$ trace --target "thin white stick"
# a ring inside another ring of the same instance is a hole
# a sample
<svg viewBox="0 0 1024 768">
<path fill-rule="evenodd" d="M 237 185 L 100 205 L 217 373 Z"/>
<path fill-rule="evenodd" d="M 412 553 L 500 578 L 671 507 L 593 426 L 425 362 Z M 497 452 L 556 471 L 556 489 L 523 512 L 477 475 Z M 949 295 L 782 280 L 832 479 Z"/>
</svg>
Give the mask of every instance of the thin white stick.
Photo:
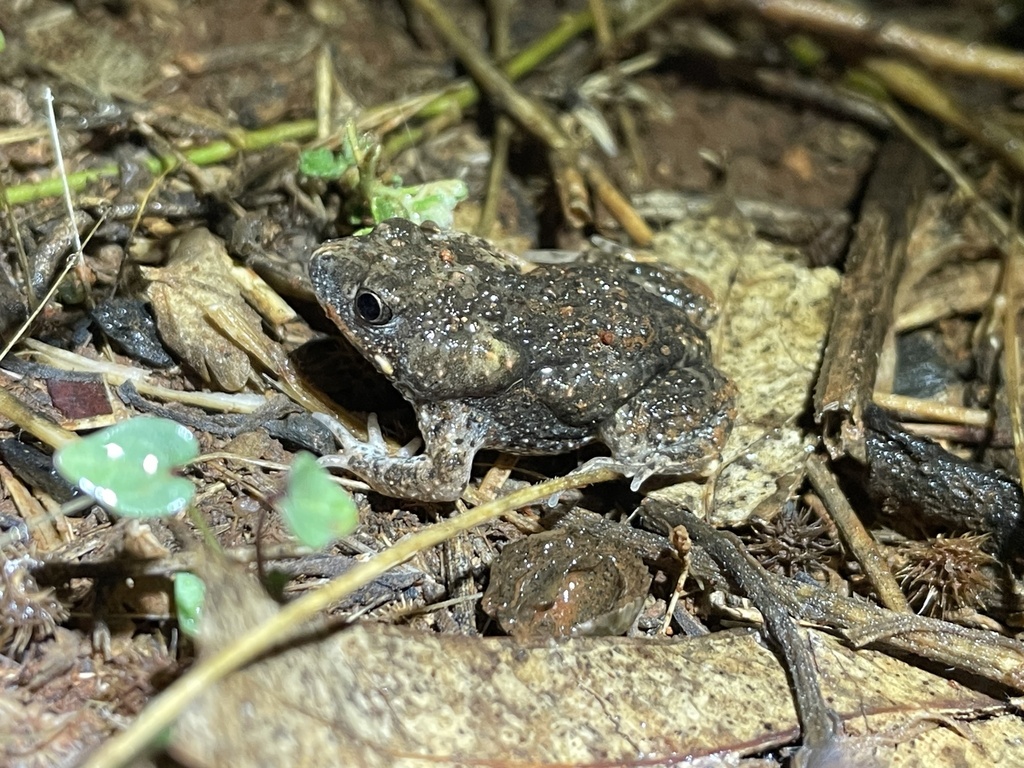
<svg viewBox="0 0 1024 768">
<path fill-rule="evenodd" d="M 47 115 L 49 131 L 57 165 L 62 184 L 65 204 L 71 225 L 77 260 L 81 264 L 84 259 L 83 248 L 74 214 L 72 199 L 57 129 L 51 89 L 47 86 L 44 92 L 44 99 L 47 105 Z"/>
<path fill-rule="evenodd" d="M 48 125 L 59 173 L 63 186 L 65 203 L 70 220 L 75 248 L 75 259 L 68 259 L 59 277 L 53 281 L 45 296 L 41 299 L 0 353 L 0 363 L 4 360 L 13 348 L 24 336 L 28 329 L 52 298 L 73 265 L 84 263 L 83 245 L 80 238 L 74 213 L 70 190 L 57 131 L 51 89 L 46 87 L 44 94 L 48 109 Z M 25 275 L 26 282 L 31 280 L 31 275 Z"/>
</svg>

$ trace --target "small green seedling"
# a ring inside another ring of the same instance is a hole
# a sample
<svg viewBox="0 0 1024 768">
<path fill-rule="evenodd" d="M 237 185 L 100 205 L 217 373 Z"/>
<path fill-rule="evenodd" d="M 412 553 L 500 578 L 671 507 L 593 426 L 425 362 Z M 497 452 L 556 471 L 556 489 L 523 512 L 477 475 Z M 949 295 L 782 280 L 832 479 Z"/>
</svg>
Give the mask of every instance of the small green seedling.
<svg viewBox="0 0 1024 768">
<path fill-rule="evenodd" d="M 204 582 L 197 576 L 189 572 L 182 572 L 175 575 L 174 580 L 174 599 L 179 628 L 188 636 L 192 638 L 197 637 L 199 624 L 201 619 L 206 588 Z"/>
<path fill-rule="evenodd" d="M 324 147 L 305 150 L 299 156 L 299 172 L 308 177 L 337 180 L 343 188 L 359 194 L 363 199 L 353 219 L 353 224 L 362 221 L 367 209 L 376 224 L 389 218 L 402 217 L 419 224 L 430 220 L 443 229 L 452 227 L 454 207 L 468 196 L 468 188 L 462 180 L 450 179 L 403 187 L 399 178 L 389 185 L 377 179 L 377 164 L 381 154 L 381 146 L 372 134 L 359 134 L 350 120 L 337 154 Z"/>
<path fill-rule="evenodd" d="M 442 229 L 450 229 L 453 223 L 454 209 L 458 203 L 468 196 L 468 188 L 462 180 L 450 179 L 405 187 L 390 187 L 380 183 L 373 185 L 370 206 L 373 219 L 377 223 L 396 216 L 409 219 L 418 225 L 431 220 Z"/>
<path fill-rule="evenodd" d="M 326 147 L 311 148 L 300 153 L 299 160 L 299 171 L 306 177 L 339 180 L 351 170 L 356 171 L 349 181 L 354 184 L 357 180 L 359 173 L 365 170 L 372 176 L 380 149 L 379 143 L 371 133 L 358 134 L 353 123 L 349 121 L 345 127 L 345 133 L 337 154 Z"/>
<path fill-rule="evenodd" d="M 65 445 L 54 454 L 54 464 L 60 474 L 110 511 L 123 516 L 150 517 L 174 514 L 186 508 L 195 494 L 194 483 L 173 474 L 174 470 L 195 459 L 199 452 L 197 440 L 187 428 L 168 419 L 139 417 L 127 420 Z M 353 498 L 336 485 L 311 454 L 303 452 L 295 456 L 285 491 L 277 505 L 291 531 L 304 545 L 319 548 L 353 531 L 358 522 L 358 512 Z M 205 585 L 199 577 L 183 571 L 174 577 L 174 597 L 179 627 L 187 636 L 196 637 L 205 597 Z"/>
<path fill-rule="evenodd" d="M 354 160 L 343 153 L 336 154 L 326 147 L 320 147 L 301 152 L 299 160 L 299 170 L 303 175 L 315 178 L 338 179 L 354 165 Z"/>
<path fill-rule="evenodd" d="M 197 457 L 199 452 L 198 443 L 190 431 L 176 422 L 162 418 L 140 417 L 127 420 L 61 447 L 54 455 L 54 465 L 61 475 L 110 511 L 122 516 L 137 517 L 152 517 L 175 514 L 187 508 L 195 493 L 195 486 L 188 480 L 174 475 L 173 471 Z"/>
<path fill-rule="evenodd" d="M 352 497 L 331 480 L 330 476 L 310 453 L 300 452 L 294 459 L 285 491 L 276 504 L 287 526 L 301 543 L 312 548 L 320 548 L 353 531 L 358 523 L 358 513 L 356 505 Z"/>
</svg>

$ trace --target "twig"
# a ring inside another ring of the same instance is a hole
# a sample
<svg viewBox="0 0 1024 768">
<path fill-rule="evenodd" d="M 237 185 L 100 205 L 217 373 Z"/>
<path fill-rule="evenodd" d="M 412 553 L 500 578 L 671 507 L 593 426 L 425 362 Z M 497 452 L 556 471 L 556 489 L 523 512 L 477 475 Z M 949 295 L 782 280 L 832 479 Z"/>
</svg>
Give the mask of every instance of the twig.
<svg viewBox="0 0 1024 768">
<path fill-rule="evenodd" d="M 104 381 L 115 386 L 130 381 L 139 393 L 160 400 L 191 405 L 216 412 L 249 414 L 266 405 L 266 398 L 263 394 L 227 393 L 200 391 L 186 391 L 151 384 L 146 381 L 152 375 L 152 371 L 81 356 L 69 351 L 54 347 L 30 338 L 22 340 L 22 346 L 30 352 L 33 358 L 61 371 L 94 373 L 103 377 Z M 282 377 L 289 375 L 287 371 L 281 373 Z"/>
<path fill-rule="evenodd" d="M 887 90 L 958 130 L 999 158 L 1018 174 L 1024 174 L 1024 149 L 1018 135 L 1003 125 L 982 115 L 968 112 L 946 91 L 922 70 L 909 64 L 892 59 L 871 58 L 862 62 L 863 68 L 879 79 Z M 1024 68 L 1023 59 L 1020 67 Z"/>
<path fill-rule="evenodd" d="M 505 115 L 501 115 L 496 118 L 491 147 L 491 159 L 483 202 L 476 228 L 476 233 L 485 238 L 490 236 L 496 220 L 501 197 L 501 183 L 507 169 L 508 156 L 515 124 Z"/>
<path fill-rule="evenodd" d="M 626 103 L 620 103 L 616 105 L 618 119 L 623 141 L 626 146 L 637 176 L 638 186 L 645 187 L 649 185 L 650 177 L 646 155 L 645 155 L 635 114 Z"/>
<path fill-rule="evenodd" d="M 903 141 L 889 140 L 883 147 L 869 185 L 848 257 L 848 267 L 834 305 L 827 346 L 815 391 L 815 419 L 825 427 L 826 444 L 833 456 L 847 451 L 860 460 L 864 459 L 863 437 L 859 428 L 863 410 L 870 401 L 878 366 L 878 351 L 890 326 L 897 281 L 903 269 L 904 255 L 917 205 L 926 183 L 927 163 Z"/>
<path fill-rule="evenodd" d="M 874 17 L 861 6 L 839 4 L 822 0 L 725 0 L 722 5 L 750 10 L 766 19 L 789 27 L 836 36 L 887 52 L 912 58 L 929 68 L 1000 81 L 1017 88 L 1024 87 L 1024 56 L 1009 50 L 975 43 L 964 43 L 949 37 L 926 33 L 900 23 L 883 21 Z"/>
<path fill-rule="evenodd" d="M 491 157 L 485 193 L 476 229 L 477 234 L 483 237 L 489 236 L 496 220 L 498 206 L 501 198 L 501 184 L 507 168 L 508 155 L 514 129 L 514 125 L 507 115 L 500 114 L 496 116 L 491 146 Z M 489 0 L 488 7 L 491 24 L 492 54 L 496 60 L 504 60 L 510 52 L 510 25 L 512 5 L 511 0 Z"/>
<path fill-rule="evenodd" d="M 919 420 L 984 428 L 992 428 L 992 416 L 987 410 L 965 407 L 889 393 L 875 392 L 872 399 L 878 405 L 884 408 Z"/>
<path fill-rule="evenodd" d="M 7 194 L 7 187 L 0 178 L 0 202 L 14 241 L 18 265 L 23 275 L 30 276 L 32 272 L 25 249 L 20 227 Z M 28 306 L 31 310 L 38 306 L 38 300 L 32 280 L 26 278 L 25 285 Z"/>
<path fill-rule="evenodd" d="M 634 114 L 628 106 L 620 101 L 615 105 L 615 114 L 624 143 L 630 156 L 639 179 L 644 182 L 648 176 L 646 162 L 639 138 L 639 132 Z M 598 46 L 599 59 L 606 65 L 612 61 L 616 41 L 610 16 L 604 0 L 589 0 L 588 5 L 594 17 L 594 31 Z M 622 75 L 613 68 L 611 73 L 614 78 L 613 86 L 620 85 Z"/>
<path fill-rule="evenodd" d="M 1021 373 L 1019 322 L 1021 315 L 1020 297 L 1017 289 L 1022 252 L 1019 246 L 1019 239 L 1015 234 L 1006 245 L 1005 261 L 1000 292 L 1004 301 L 1003 314 L 1002 356 L 1007 398 L 1013 437 L 1014 451 L 1018 467 L 1018 478 L 1024 478 L 1024 415 L 1020 397 Z M 1014 209 L 1015 220 L 1019 220 L 1021 199 L 1021 186 L 1017 185 Z"/>
<path fill-rule="evenodd" d="M 869 642 L 877 649 L 901 655 L 910 653 L 940 665 L 948 666 L 1024 692 L 1024 643 L 989 631 L 966 628 L 946 621 L 910 614 L 894 613 L 862 599 L 843 596 L 832 590 L 778 577 L 771 577 L 780 592 L 785 590 L 795 616 L 803 622 L 839 630 L 857 647 Z"/>
<path fill-rule="evenodd" d="M 52 93 L 50 87 L 45 87 L 44 96 L 47 106 L 48 125 L 50 130 L 50 136 L 62 189 L 64 202 L 71 226 L 73 243 L 75 247 L 74 257 L 76 262 L 81 264 L 84 259 L 82 243 L 75 220 L 75 214 L 65 165 L 54 113 Z"/>
<path fill-rule="evenodd" d="M 892 126 L 881 106 L 876 101 L 868 99 L 862 94 L 813 77 L 801 77 L 788 70 L 779 70 L 760 66 L 748 76 L 742 71 L 733 76 L 747 79 L 767 94 L 817 107 L 821 111 L 834 113 L 878 130 L 887 130 Z"/>
<path fill-rule="evenodd" d="M 578 229 L 593 220 L 593 215 L 588 187 L 580 168 L 578 154 L 567 152 L 551 152 L 549 159 L 562 211 L 569 225 Z"/>
<path fill-rule="evenodd" d="M 987 448 L 1005 448 L 1014 446 L 1012 436 L 1007 430 L 999 430 L 994 432 L 991 428 L 967 426 L 956 424 L 918 423 L 904 423 L 903 425 L 909 434 L 920 437 L 925 437 L 937 441 L 943 441 L 976 446 L 983 445 Z"/>
<path fill-rule="evenodd" d="M 325 141 L 329 136 L 333 121 L 332 98 L 334 79 L 329 48 L 325 45 L 321 45 L 317 52 L 315 62 L 315 78 L 314 99 L 316 115 L 316 137 L 318 141 Z"/>
<path fill-rule="evenodd" d="M 0 387 L 0 414 L 18 426 L 44 443 L 56 449 L 76 439 L 77 435 L 55 423 L 38 413 L 34 412 L 5 388 Z"/>
<path fill-rule="evenodd" d="M 582 161 L 587 179 L 598 198 L 636 243 L 641 246 L 647 246 L 653 239 L 653 232 L 642 217 L 633 206 L 614 185 L 599 166 L 589 158 L 584 157 Z"/>
<path fill-rule="evenodd" d="M 809 479 L 817 492 L 849 551 L 861 566 L 883 605 L 893 611 L 911 613 L 908 603 L 887 562 L 874 539 L 863 525 L 850 505 L 831 472 L 820 456 L 812 455 L 807 459 L 806 468 Z"/>
<path fill-rule="evenodd" d="M 606 6 L 604 0 L 588 0 L 588 7 L 594 17 L 594 33 L 598 44 L 599 54 L 603 57 L 609 55 L 614 38 L 610 16 Z"/>
</svg>

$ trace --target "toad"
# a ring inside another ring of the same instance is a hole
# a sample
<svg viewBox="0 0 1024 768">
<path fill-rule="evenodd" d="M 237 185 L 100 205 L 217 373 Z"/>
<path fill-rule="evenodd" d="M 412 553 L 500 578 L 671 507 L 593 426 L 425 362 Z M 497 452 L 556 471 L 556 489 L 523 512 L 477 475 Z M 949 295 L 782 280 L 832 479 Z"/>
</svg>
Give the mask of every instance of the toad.
<svg viewBox="0 0 1024 768">
<path fill-rule="evenodd" d="M 492 564 L 488 586 L 481 603 L 483 610 L 495 619 L 507 634 L 520 640 L 593 635 L 620 635 L 629 630 L 642 609 L 651 581 L 651 575 L 641 558 L 617 543 L 581 530 L 555 530 L 527 536 L 506 546 Z"/>
<path fill-rule="evenodd" d="M 368 419 L 368 441 L 362 441 L 334 419 L 320 415 L 338 440 L 342 453 L 321 459 L 323 465 L 347 469 L 382 494 L 431 501 L 457 499 L 470 481 L 473 456 L 484 447 L 519 454 L 551 454 L 569 451 L 599 440 L 612 454 L 592 461 L 631 477 L 634 491 L 653 474 L 703 474 L 716 465 L 733 416 L 734 387 L 713 365 L 706 330 L 713 319 L 712 304 L 697 280 L 687 275 L 597 252 L 572 264 L 525 265 L 474 236 L 391 218 L 366 235 L 327 241 L 314 252 L 308 269 L 318 300 L 349 342 L 381 372 L 414 407 L 425 450 L 417 454 L 408 446 L 395 455 L 389 454 L 374 415 Z"/>
</svg>

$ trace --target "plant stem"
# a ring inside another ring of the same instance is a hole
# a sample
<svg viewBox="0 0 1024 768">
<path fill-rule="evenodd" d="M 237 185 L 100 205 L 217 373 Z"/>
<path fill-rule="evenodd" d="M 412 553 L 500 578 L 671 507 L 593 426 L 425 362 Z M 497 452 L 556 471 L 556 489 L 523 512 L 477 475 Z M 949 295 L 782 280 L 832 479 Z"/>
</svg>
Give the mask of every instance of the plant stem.
<svg viewBox="0 0 1024 768">
<path fill-rule="evenodd" d="M 185 159 L 198 167 L 225 161 L 243 151 L 255 151 L 289 141 L 306 141 L 318 135 L 316 119 L 306 119 L 251 131 L 237 131 L 230 140 L 220 140 L 182 152 Z M 509 60 L 505 67 L 506 74 L 513 79 L 520 78 L 558 51 L 592 25 L 592 17 L 588 11 L 564 17 L 558 25 L 534 44 Z M 465 81 L 428 102 L 414 114 L 419 118 L 435 117 L 456 108 L 465 110 L 479 100 L 479 91 L 471 81 Z M 6 191 L 10 206 L 20 205 L 62 194 L 62 181 L 57 176 L 37 182 L 12 186 Z M 120 169 L 112 163 L 69 174 L 68 183 L 72 191 L 80 191 L 93 182 L 117 177 Z M 146 167 L 157 175 L 180 165 L 179 159 L 166 155 L 147 158 Z"/>
<path fill-rule="evenodd" d="M 228 159 L 242 151 L 255 151 L 287 141 L 308 139 L 316 134 L 316 120 L 309 119 L 274 126 L 249 132 L 238 132 L 233 141 L 221 140 L 183 152 L 185 159 L 198 166 L 208 165 Z M 38 182 L 8 188 L 8 200 L 12 206 L 62 194 L 63 188 L 60 177 L 54 177 Z M 116 177 L 120 171 L 115 163 L 68 174 L 67 180 L 71 190 L 80 191 L 93 181 Z M 147 168 L 154 174 L 160 174 L 179 165 L 178 159 L 168 155 L 149 157 L 145 162 Z"/>
</svg>

